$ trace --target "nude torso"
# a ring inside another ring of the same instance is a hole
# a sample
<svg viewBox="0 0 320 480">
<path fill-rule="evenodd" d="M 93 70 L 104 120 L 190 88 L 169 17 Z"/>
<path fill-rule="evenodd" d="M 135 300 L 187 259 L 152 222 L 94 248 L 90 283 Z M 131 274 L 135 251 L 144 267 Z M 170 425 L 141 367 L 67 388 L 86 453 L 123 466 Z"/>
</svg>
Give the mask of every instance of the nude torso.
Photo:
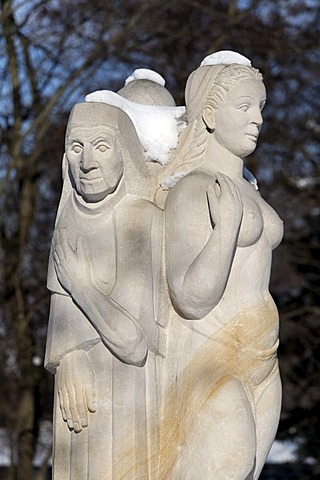
<svg viewBox="0 0 320 480">
<path fill-rule="evenodd" d="M 198 354 L 204 348 L 211 359 L 216 374 L 225 375 L 234 375 L 253 385 L 260 385 L 275 367 L 278 342 L 278 313 L 268 289 L 270 275 L 272 250 L 281 242 L 283 230 L 282 222 L 272 208 L 267 204 L 246 180 L 236 182 L 243 205 L 243 214 L 236 249 L 227 283 L 221 299 L 217 306 L 201 320 L 182 320 L 185 325 L 197 333 L 194 346 Z M 207 188 L 213 181 L 213 177 L 203 172 L 197 172 L 194 176 L 194 187 L 199 202 L 192 220 L 198 222 L 194 227 L 195 232 L 201 232 L 198 249 L 207 242 L 212 232 L 212 228 L 206 194 Z"/>
</svg>

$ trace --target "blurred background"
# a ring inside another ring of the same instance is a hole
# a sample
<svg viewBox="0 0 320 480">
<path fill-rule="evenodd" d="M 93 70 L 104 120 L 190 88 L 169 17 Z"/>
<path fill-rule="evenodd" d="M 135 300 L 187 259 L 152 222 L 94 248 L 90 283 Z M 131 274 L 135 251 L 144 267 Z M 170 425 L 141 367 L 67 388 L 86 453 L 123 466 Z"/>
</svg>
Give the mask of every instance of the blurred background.
<svg viewBox="0 0 320 480">
<path fill-rule="evenodd" d="M 74 103 L 84 100 L 86 94 L 99 89 L 118 90 L 134 69 L 141 67 L 151 68 L 163 75 L 178 105 L 184 104 L 184 88 L 187 77 L 208 53 L 223 49 L 236 50 L 250 58 L 253 65 L 262 71 L 268 94 L 268 101 L 264 113 L 264 124 L 257 149 L 247 160 L 247 166 L 258 179 L 261 194 L 277 211 L 285 222 L 285 238 L 274 254 L 271 290 L 281 314 L 281 342 L 279 353 L 283 384 L 283 407 L 274 456 L 264 470 L 263 479 L 320 479 L 320 376 L 319 372 L 320 358 L 320 193 L 319 150 L 320 122 L 319 70 L 320 2 L 316 0 L 1 0 L 0 37 L 0 306 L 0 477 L 9 480 L 45 480 L 51 451 L 53 377 L 43 369 L 49 296 L 46 286 L 46 273 L 50 243 L 61 186 L 61 162 L 64 149 L 64 133 L 69 112 Z"/>
</svg>

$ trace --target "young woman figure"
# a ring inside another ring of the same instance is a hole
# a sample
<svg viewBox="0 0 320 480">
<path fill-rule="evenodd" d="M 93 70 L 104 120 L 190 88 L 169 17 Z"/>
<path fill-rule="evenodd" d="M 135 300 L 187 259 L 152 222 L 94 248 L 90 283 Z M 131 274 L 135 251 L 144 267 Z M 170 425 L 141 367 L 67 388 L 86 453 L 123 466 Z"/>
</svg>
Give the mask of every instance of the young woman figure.
<svg viewBox="0 0 320 480">
<path fill-rule="evenodd" d="M 231 52 L 227 58 L 220 52 L 209 57 L 188 79 L 186 90 L 188 126 L 182 135 L 179 154 L 183 160 L 180 170 L 191 172 L 181 179 L 169 193 L 166 202 L 166 263 L 168 286 L 172 304 L 178 315 L 171 319 L 169 354 L 171 359 L 169 378 L 170 392 L 164 414 L 162 448 L 171 452 L 166 464 L 167 478 L 189 480 L 244 480 L 258 479 L 275 436 L 279 418 L 281 399 L 281 387 L 277 359 L 278 335 L 278 312 L 268 290 L 272 250 L 280 243 L 283 233 L 282 222 L 274 211 L 261 197 L 254 187 L 243 178 L 243 159 L 254 151 L 263 121 L 261 113 L 266 101 L 266 91 L 260 74 L 244 56 Z"/>
</svg>

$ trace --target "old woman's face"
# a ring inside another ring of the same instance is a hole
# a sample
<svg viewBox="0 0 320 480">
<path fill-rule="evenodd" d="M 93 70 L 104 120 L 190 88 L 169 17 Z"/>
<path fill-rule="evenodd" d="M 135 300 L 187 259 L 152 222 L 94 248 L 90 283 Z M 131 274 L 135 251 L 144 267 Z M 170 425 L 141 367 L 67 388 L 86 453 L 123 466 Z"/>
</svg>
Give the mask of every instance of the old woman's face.
<svg viewBox="0 0 320 480">
<path fill-rule="evenodd" d="M 77 192 L 88 202 L 94 202 L 101 201 L 109 194 L 115 191 L 123 175 L 123 164 L 121 151 L 114 133 L 104 126 L 87 128 L 74 126 L 70 129 L 66 143 L 66 153 L 69 163 L 71 172 Z"/>
<path fill-rule="evenodd" d="M 243 158 L 250 154 L 255 150 L 257 141 L 263 121 L 261 112 L 266 102 L 266 91 L 263 82 L 256 79 L 251 78 L 240 81 L 234 85 L 224 96 L 221 103 L 214 113 L 215 122 L 215 126 L 213 134 L 217 142 L 238 157 Z"/>
</svg>

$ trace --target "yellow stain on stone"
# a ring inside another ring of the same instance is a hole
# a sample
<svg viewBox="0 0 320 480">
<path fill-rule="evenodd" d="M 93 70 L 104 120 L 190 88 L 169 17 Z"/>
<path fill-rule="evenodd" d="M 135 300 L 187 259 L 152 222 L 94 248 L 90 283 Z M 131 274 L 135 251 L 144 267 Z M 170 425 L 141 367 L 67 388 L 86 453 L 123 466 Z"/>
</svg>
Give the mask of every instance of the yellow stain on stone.
<svg viewBox="0 0 320 480">
<path fill-rule="evenodd" d="M 222 389 L 223 385 L 232 378 L 240 379 L 250 399 L 253 389 L 263 382 L 273 370 L 276 360 L 278 325 L 278 314 L 272 301 L 243 311 L 228 321 L 210 336 L 196 352 L 188 365 L 180 372 L 176 372 L 175 380 L 164 395 L 164 403 L 158 432 L 159 438 L 159 448 L 151 452 L 137 452 L 135 447 L 124 449 L 123 454 L 115 461 L 120 467 L 121 475 L 114 477 L 118 480 L 172 480 L 171 475 L 191 436 L 198 415 L 212 397 Z M 136 432 L 136 446 L 139 442 L 139 432 Z M 183 355 L 183 351 L 177 351 L 176 355 Z M 149 439 L 149 443 L 154 444 L 154 439 Z M 193 335 L 200 335 L 194 331 Z"/>
</svg>

